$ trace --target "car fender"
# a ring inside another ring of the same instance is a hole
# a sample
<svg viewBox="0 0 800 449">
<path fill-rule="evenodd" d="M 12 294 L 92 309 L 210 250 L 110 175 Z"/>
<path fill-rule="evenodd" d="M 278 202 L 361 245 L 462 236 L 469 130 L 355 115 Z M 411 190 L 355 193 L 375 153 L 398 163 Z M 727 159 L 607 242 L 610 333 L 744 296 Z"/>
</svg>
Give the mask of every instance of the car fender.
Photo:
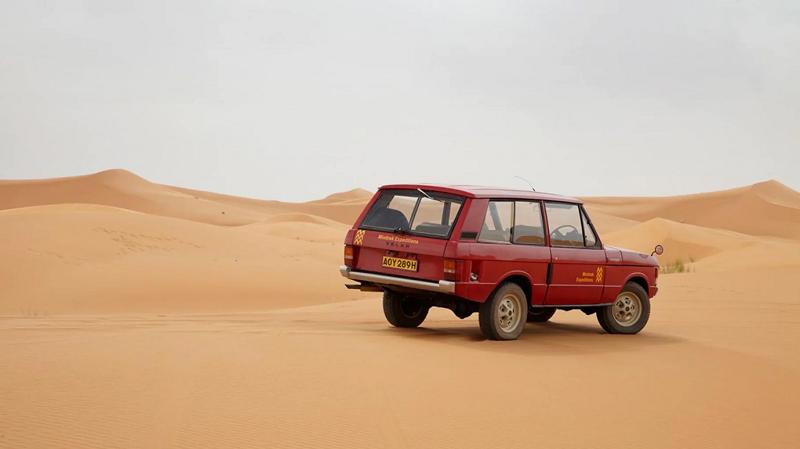
<svg viewBox="0 0 800 449">
<path fill-rule="evenodd" d="M 620 291 L 622 287 L 633 279 L 638 277 L 644 279 L 646 284 L 645 289 L 649 295 L 650 286 L 652 285 L 651 280 L 651 276 L 649 276 L 645 273 L 641 271 L 636 271 L 629 274 L 625 279 L 620 287 Z"/>
<path fill-rule="evenodd" d="M 346 245 L 352 245 L 354 240 L 354 235 L 356 231 L 355 229 L 349 229 L 346 234 L 345 236 L 344 243 Z"/>
<path fill-rule="evenodd" d="M 530 288 L 526 292 L 530 297 L 528 298 L 529 302 L 532 302 L 534 297 L 536 297 L 535 286 L 534 281 L 532 277 L 528 272 L 521 270 L 512 270 L 505 273 L 501 276 L 498 276 L 500 280 L 493 291 L 497 289 L 501 285 L 506 282 L 511 278 L 516 276 L 523 277 L 528 281 Z M 522 286 L 524 290 L 526 286 Z"/>
</svg>

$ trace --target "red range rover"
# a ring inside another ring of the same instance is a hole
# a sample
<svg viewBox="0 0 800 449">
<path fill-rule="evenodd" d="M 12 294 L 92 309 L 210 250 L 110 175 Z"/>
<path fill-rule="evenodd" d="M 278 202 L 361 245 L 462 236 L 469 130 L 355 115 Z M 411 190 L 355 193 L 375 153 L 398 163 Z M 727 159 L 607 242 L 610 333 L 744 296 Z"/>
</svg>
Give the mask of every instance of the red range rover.
<svg viewBox="0 0 800 449">
<path fill-rule="evenodd" d="M 432 306 L 449 308 L 461 319 L 479 311 L 480 328 L 488 339 L 509 340 L 518 338 L 527 322 L 545 322 L 558 310 L 579 309 L 587 314 L 595 314 L 601 326 L 609 333 L 636 334 L 647 324 L 651 299 L 657 292 L 658 264 L 654 256 L 603 245 L 580 200 L 546 193 L 467 186 L 413 185 L 387 185 L 379 189 L 346 236 L 341 275 L 359 283 L 346 286 L 365 291 L 383 291 L 383 309 L 388 322 L 397 327 L 415 327 L 421 324 Z M 659 245 L 654 252 L 662 253 Z"/>
</svg>

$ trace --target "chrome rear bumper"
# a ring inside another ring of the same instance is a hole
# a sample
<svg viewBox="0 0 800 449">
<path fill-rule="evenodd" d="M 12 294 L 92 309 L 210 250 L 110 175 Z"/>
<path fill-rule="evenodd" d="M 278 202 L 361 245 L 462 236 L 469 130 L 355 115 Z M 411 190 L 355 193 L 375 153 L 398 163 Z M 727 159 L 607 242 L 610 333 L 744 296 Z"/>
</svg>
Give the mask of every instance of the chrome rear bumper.
<svg viewBox="0 0 800 449">
<path fill-rule="evenodd" d="M 351 280 L 369 282 L 381 285 L 391 285 L 442 293 L 451 294 L 455 293 L 455 282 L 442 280 L 435 282 L 416 280 L 393 276 L 356 271 L 346 266 L 342 265 L 339 270 L 342 276 Z"/>
</svg>

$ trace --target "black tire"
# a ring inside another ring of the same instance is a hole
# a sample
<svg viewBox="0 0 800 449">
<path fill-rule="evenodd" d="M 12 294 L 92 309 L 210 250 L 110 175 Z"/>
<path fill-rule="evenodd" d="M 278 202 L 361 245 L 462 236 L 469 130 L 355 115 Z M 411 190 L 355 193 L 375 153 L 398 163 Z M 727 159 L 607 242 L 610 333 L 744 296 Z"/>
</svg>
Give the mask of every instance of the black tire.
<svg viewBox="0 0 800 449">
<path fill-rule="evenodd" d="M 646 290 L 636 283 L 628 283 L 623 288 L 613 304 L 604 307 L 597 311 L 597 316 L 598 322 L 605 331 L 611 334 L 635 334 L 641 331 L 645 326 L 649 320 L 650 308 L 650 301 Z"/>
<path fill-rule="evenodd" d="M 555 314 L 556 310 L 555 308 L 548 308 L 537 307 L 528 309 L 527 322 L 535 322 L 540 323 L 547 322 Z"/>
<path fill-rule="evenodd" d="M 508 282 L 500 286 L 489 299 L 480 305 L 479 316 L 480 328 L 485 337 L 492 340 L 515 340 L 521 335 L 527 319 L 528 305 L 528 300 L 524 292 L 517 284 Z M 507 326 L 502 325 L 507 322 Z"/>
<path fill-rule="evenodd" d="M 386 290 L 383 295 L 383 308 L 386 319 L 392 326 L 403 328 L 413 328 L 417 327 L 426 319 L 430 306 L 425 301 L 395 292 Z"/>
</svg>

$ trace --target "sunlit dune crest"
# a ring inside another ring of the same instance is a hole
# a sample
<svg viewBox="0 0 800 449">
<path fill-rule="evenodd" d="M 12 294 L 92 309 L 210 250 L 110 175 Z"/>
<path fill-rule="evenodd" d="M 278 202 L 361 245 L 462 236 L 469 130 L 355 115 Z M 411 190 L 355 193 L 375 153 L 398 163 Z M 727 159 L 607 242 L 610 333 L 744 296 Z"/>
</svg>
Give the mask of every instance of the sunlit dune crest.
<svg viewBox="0 0 800 449">
<path fill-rule="evenodd" d="M 774 236 L 800 239 L 800 194 L 777 181 L 766 181 L 749 186 L 716 192 L 670 197 L 588 197 L 583 200 L 589 209 L 610 215 L 637 221 L 644 221 L 654 218 L 662 218 L 681 223 L 687 223 L 706 227 L 726 229 L 752 235 Z"/>
</svg>

